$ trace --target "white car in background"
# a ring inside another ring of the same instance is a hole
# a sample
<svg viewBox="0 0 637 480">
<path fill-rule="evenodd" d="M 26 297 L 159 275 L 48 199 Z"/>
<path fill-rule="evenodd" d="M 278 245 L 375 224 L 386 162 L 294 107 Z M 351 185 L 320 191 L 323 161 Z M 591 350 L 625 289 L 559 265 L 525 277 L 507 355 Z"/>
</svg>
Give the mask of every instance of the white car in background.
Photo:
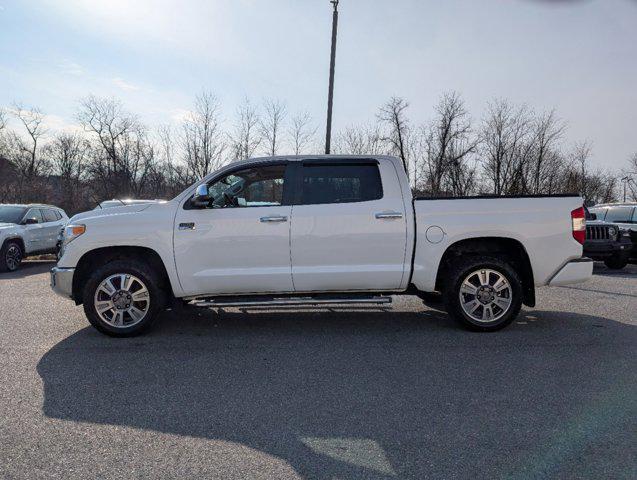
<svg viewBox="0 0 637 480">
<path fill-rule="evenodd" d="M 0 204 L 0 271 L 14 271 L 18 269 L 23 258 L 32 255 L 39 254 L 56 253 L 58 235 L 69 220 L 64 210 L 54 206 L 41 204 Z"/>
</svg>

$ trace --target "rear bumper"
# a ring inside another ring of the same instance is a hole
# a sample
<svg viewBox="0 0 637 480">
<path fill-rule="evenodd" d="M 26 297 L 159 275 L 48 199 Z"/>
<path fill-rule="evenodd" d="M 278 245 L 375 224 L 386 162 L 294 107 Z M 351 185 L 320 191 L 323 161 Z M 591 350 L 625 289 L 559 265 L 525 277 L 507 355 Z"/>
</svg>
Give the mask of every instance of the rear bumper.
<svg viewBox="0 0 637 480">
<path fill-rule="evenodd" d="M 549 282 L 548 286 L 557 286 L 585 282 L 591 278 L 593 269 L 593 260 L 588 258 L 579 258 L 571 261 L 565 264 L 552 278 Z"/>
<path fill-rule="evenodd" d="M 54 267 L 50 272 L 50 285 L 54 292 L 63 297 L 72 299 L 72 291 L 74 268 L 66 268 Z"/>
</svg>

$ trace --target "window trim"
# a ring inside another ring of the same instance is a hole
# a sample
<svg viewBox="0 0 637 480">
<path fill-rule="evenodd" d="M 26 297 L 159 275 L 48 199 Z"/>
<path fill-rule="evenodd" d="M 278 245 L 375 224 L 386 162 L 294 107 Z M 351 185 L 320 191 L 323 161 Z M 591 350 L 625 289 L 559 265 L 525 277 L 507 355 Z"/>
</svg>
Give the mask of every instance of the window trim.
<svg viewBox="0 0 637 480">
<path fill-rule="evenodd" d="M 327 159 L 313 159 L 303 160 L 296 163 L 293 168 L 294 172 L 294 193 L 293 204 L 298 206 L 354 204 L 372 202 L 382 200 L 384 197 L 383 177 L 380 171 L 380 165 L 377 159 L 369 158 L 365 158 L 359 159 L 355 158 L 349 159 L 347 158 L 339 160 L 329 158 Z M 380 197 L 372 200 L 356 200 L 339 202 L 307 203 L 302 203 L 303 185 L 303 169 L 306 167 L 319 166 L 376 166 L 380 183 Z"/>
<path fill-rule="evenodd" d="M 230 175 L 234 174 L 243 170 L 276 166 L 284 166 L 283 187 L 282 201 L 281 205 L 258 205 L 239 207 L 229 207 L 232 208 L 239 208 L 243 209 L 248 208 L 270 208 L 288 206 L 292 205 L 292 192 L 293 188 L 292 184 L 294 180 L 291 174 L 291 161 L 274 161 L 260 162 L 252 164 L 244 164 L 231 169 L 220 171 L 218 175 L 215 175 L 208 181 L 204 183 L 209 186 L 221 179 Z M 185 210 L 217 210 L 214 208 L 200 208 L 192 205 L 193 192 L 184 203 L 182 209 Z M 200 183 L 196 185 L 202 185 Z"/>
</svg>

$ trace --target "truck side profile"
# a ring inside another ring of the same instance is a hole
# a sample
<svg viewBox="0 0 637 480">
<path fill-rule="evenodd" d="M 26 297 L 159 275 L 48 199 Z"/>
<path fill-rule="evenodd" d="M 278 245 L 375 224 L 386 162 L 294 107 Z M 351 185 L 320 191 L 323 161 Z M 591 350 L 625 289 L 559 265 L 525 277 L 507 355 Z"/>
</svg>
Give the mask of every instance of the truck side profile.
<svg viewBox="0 0 637 480">
<path fill-rule="evenodd" d="M 580 196 L 429 199 L 412 198 L 409 182 L 399 159 L 386 156 L 289 156 L 239 161 L 211 174 L 170 201 L 93 211 L 66 226 L 59 262 L 50 274 L 53 290 L 83 306 L 90 323 L 102 332 L 114 336 L 133 336 L 148 328 L 169 301 L 179 300 L 209 307 L 252 305 L 351 303 L 389 303 L 392 295 L 440 296 L 448 313 L 466 327 L 482 331 L 498 330 L 509 324 L 518 314 L 522 304 L 535 306 L 535 286 L 570 284 L 587 280 L 592 275 L 592 260 L 581 258 L 586 225 Z"/>
</svg>

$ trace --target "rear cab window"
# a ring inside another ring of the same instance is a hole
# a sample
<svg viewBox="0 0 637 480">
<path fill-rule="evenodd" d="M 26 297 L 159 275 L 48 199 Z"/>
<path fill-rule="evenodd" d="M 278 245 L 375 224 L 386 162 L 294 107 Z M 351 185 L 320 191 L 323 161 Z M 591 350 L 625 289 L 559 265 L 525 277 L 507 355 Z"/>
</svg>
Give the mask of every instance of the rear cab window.
<svg viewBox="0 0 637 480">
<path fill-rule="evenodd" d="M 376 200 L 383 198 L 382 182 L 377 162 L 361 163 L 310 163 L 303 163 L 301 170 L 301 186 L 300 205 L 364 202 Z"/>
</svg>

